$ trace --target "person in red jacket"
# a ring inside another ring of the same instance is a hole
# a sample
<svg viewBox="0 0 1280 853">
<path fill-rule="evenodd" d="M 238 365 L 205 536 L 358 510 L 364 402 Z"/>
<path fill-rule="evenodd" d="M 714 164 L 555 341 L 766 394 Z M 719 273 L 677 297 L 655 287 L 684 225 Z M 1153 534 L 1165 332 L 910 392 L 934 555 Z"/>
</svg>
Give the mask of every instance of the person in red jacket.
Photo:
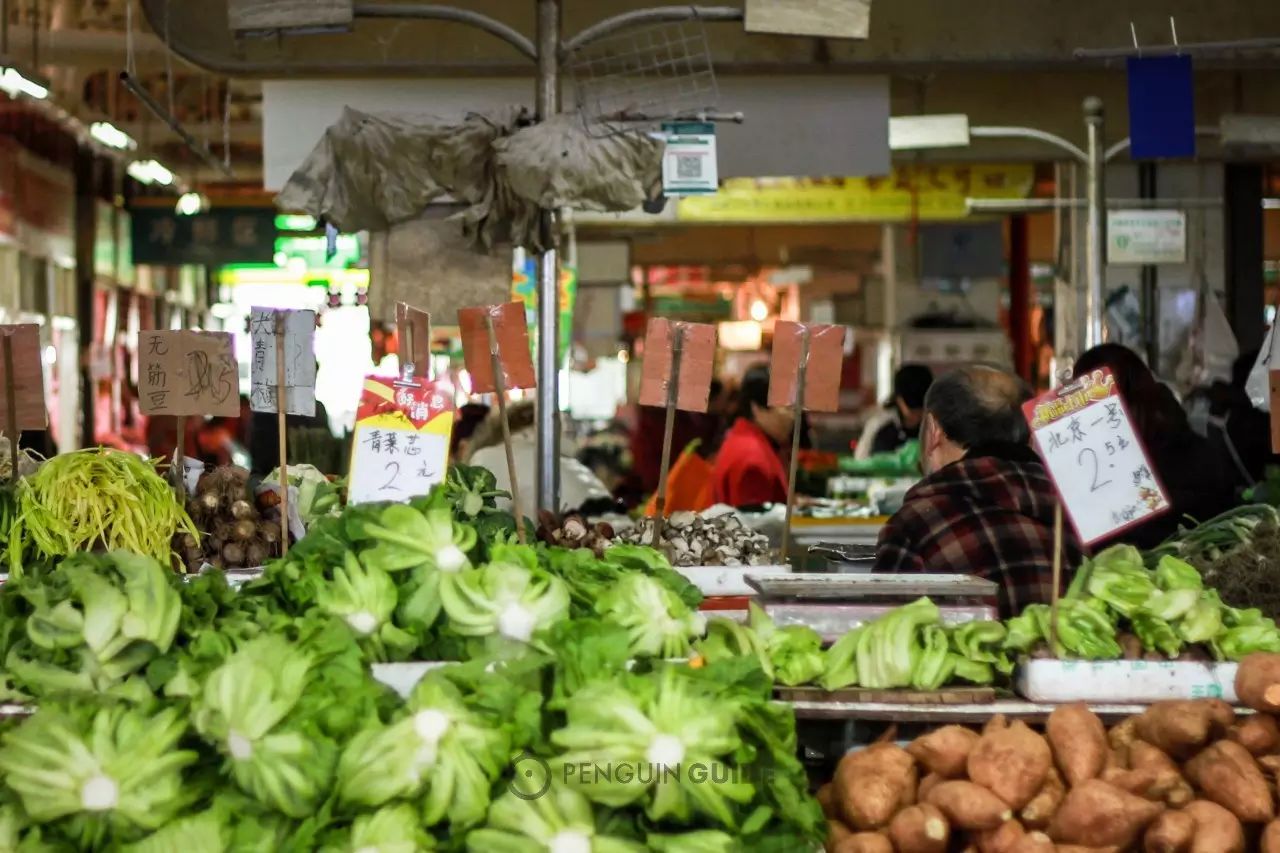
<svg viewBox="0 0 1280 853">
<path fill-rule="evenodd" d="M 769 371 L 768 365 L 757 365 L 746 372 L 741 382 L 736 420 L 726 435 L 716 457 L 713 473 L 713 497 L 716 502 L 741 508 L 758 507 L 765 504 L 786 502 L 787 496 L 787 473 L 778 448 L 786 445 L 792 434 L 794 422 L 791 407 L 768 407 Z"/>
</svg>

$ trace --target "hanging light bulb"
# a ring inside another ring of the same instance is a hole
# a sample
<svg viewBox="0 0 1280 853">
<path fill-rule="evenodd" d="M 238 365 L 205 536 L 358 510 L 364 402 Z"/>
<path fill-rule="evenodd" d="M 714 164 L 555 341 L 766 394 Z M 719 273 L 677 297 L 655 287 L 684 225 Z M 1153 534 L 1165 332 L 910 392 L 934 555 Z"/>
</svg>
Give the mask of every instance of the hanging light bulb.
<svg viewBox="0 0 1280 853">
<path fill-rule="evenodd" d="M 195 215 L 203 212 L 209 209 L 210 204 L 208 199 L 203 193 L 195 192 L 188 192 L 181 195 L 176 202 L 175 209 L 179 215 Z"/>
<path fill-rule="evenodd" d="M 749 308 L 749 314 L 752 320 L 759 322 L 765 321 L 769 315 L 769 309 L 764 300 L 758 298 L 753 300 Z"/>
</svg>

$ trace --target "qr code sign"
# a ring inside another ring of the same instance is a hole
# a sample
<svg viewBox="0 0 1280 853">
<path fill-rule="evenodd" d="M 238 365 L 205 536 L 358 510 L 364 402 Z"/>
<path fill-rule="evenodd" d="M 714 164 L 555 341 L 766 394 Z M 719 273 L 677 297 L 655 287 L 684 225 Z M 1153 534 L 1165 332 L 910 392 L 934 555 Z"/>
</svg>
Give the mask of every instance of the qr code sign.
<svg viewBox="0 0 1280 853">
<path fill-rule="evenodd" d="M 686 180 L 693 179 L 700 179 L 703 175 L 703 158 L 699 155 L 677 155 L 676 160 L 676 174 L 677 178 Z"/>
</svg>

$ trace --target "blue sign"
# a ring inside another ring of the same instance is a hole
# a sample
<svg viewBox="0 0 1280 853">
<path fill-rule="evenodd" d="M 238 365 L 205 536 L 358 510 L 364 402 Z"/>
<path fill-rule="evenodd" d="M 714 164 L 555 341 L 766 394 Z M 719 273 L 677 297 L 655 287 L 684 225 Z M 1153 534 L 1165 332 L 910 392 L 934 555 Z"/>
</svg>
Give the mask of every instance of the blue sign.
<svg viewBox="0 0 1280 853">
<path fill-rule="evenodd" d="M 1192 62 L 1189 55 L 1146 58 L 1132 57 L 1127 60 L 1131 156 L 1135 160 L 1161 158 L 1187 158 L 1195 156 L 1195 127 Z"/>
</svg>

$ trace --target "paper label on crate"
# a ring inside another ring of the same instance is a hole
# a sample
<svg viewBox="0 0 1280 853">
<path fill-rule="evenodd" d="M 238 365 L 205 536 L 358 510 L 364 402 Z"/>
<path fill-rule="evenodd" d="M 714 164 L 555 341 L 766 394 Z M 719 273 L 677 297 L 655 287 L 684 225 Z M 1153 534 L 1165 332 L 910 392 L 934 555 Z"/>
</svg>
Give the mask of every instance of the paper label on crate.
<svg viewBox="0 0 1280 853">
<path fill-rule="evenodd" d="M 451 434 L 454 418 L 453 390 L 446 382 L 407 382 L 379 377 L 368 377 L 365 382 L 354 431 L 348 500 L 352 503 L 409 500 L 426 494 L 445 477 L 448 465 Z"/>
<path fill-rule="evenodd" d="M 9 339 L 13 363 L 14 401 L 7 400 L 7 382 L 3 358 L 0 354 L 0 433 L 6 429 L 7 406 L 14 406 L 18 430 L 41 430 L 49 426 L 44 394 L 44 375 L 42 367 L 39 328 L 36 324 L 20 324 L 16 325 L 0 325 L 0 335 Z"/>
<path fill-rule="evenodd" d="M 240 411 L 238 366 L 234 354 L 232 336 L 228 333 L 185 330 L 170 331 L 150 330 L 139 333 L 138 399 L 142 414 L 179 416 L 202 415 L 237 417 Z"/>
<path fill-rule="evenodd" d="M 1103 367 L 1024 404 L 1024 412 L 1040 454 L 1080 541 L 1087 546 L 1115 533 L 1140 524 L 1171 509 L 1169 499 L 1135 429 L 1109 369 Z"/>
<path fill-rule="evenodd" d="M 250 401 L 253 412 L 278 413 L 277 334 L 277 315 L 283 315 L 285 370 L 284 382 L 286 414 L 312 417 L 315 413 L 316 364 L 314 346 L 316 313 L 310 310 L 279 311 L 263 308 L 252 308 L 249 321 L 252 352 Z"/>
</svg>

